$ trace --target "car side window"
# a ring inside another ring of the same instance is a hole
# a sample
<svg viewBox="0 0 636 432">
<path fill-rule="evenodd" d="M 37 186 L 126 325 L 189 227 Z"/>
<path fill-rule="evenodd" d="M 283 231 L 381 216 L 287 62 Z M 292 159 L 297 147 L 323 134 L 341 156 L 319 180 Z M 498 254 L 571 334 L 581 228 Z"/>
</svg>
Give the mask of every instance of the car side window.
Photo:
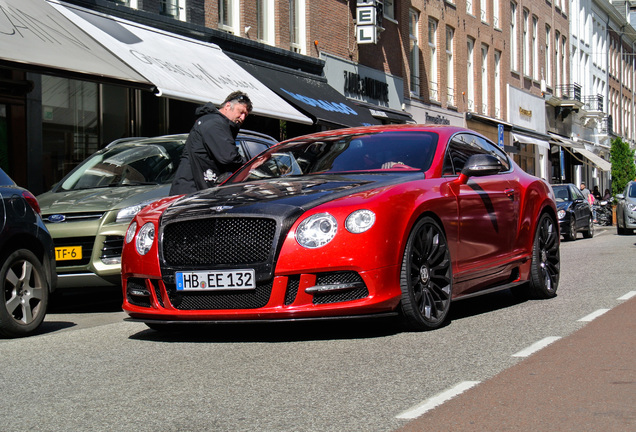
<svg viewBox="0 0 636 432">
<path fill-rule="evenodd" d="M 454 136 L 451 140 L 448 146 L 445 157 L 442 176 L 452 176 L 459 175 L 469 157 L 475 154 L 483 154 L 485 152 L 481 145 L 479 144 L 475 135 L 461 133 Z"/>
<path fill-rule="evenodd" d="M 249 140 L 243 141 L 249 155 L 245 155 L 241 154 L 247 159 L 251 159 L 265 150 L 270 146 L 262 142 Z M 243 153 L 240 146 L 239 145 L 239 152 Z"/>
<path fill-rule="evenodd" d="M 580 199 L 580 200 L 584 200 L 584 197 L 580 191 L 575 187 L 570 187 L 570 191 L 573 198 L 573 200 Z"/>
<path fill-rule="evenodd" d="M 504 151 L 499 147 L 493 143 L 481 137 L 477 137 L 477 141 L 483 148 L 485 152 L 490 154 L 497 158 L 501 162 L 502 166 L 502 172 L 510 171 L 510 163 L 508 158 Z"/>
</svg>

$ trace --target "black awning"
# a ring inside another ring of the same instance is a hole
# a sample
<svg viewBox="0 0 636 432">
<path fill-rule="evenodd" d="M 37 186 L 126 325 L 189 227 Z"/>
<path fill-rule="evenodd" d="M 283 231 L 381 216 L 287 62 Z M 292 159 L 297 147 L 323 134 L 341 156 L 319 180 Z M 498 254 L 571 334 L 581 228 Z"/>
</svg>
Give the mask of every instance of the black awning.
<svg viewBox="0 0 636 432">
<path fill-rule="evenodd" d="M 296 71 L 288 71 L 268 66 L 255 64 L 235 58 L 237 63 L 264 84 L 300 111 L 313 119 L 317 123 L 324 123 L 341 127 L 367 126 L 381 124 L 371 114 L 369 109 L 358 106 L 348 100 L 329 85 L 323 78 Z"/>
<path fill-rule="evenodd" d="M 416 123 L 413 118 L 411 114 L 404 111 L 397 111 L 393 109 L 388 108 L 366 103 L 361 101 L 357 101 L 354 103 L 358 106 L 369 109 L 371 115 L 378 119 L 385 120 L 392 122 L 403 123 Z"/>
</svg>

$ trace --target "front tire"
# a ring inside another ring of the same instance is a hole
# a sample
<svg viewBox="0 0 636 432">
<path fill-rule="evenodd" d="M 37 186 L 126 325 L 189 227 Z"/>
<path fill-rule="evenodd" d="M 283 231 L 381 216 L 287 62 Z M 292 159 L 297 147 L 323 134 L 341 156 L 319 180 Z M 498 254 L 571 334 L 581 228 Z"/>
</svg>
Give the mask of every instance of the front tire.
<svg viewBox="0 0 636 432">
<path fill-rule="evenodd" d="M 528 291 L 531 297 L 539 299 L 545 299 L 555 297 L 558 286 L 560 274 L 560 258 L 558 230 L 555 222 L 549 214 L 545 213 L 540 218 L 534 237 L 530 275 L 530 282 Z"/>
<path fill-rule="evenodd" d="M 19 249 L 8 256 L 0 270 L 0 282 L 2 286 L 3 300 L 0 309 L 0 334 L 9 337 L 18 337 L 25 336 L 33 332 L 40 326 L 44 319 L 48 305 L 49 293 L 45 271 L 43 266 L 37 257 L 30 251 L 26 249 Z"/>
<path fill-rule="evenodd" d="M 573 215 L 570 219 L 570 222 L 568 232 L 564 234 L 565 239 L 569 241 L 575 241 L 577 236 L 576 223 L 576 221 Z"/>
<path fill-rule="evenodd" d="M 586 238 L 592 238 L 594 235 L 594 224 L 592 218 L 590 215 L 588 223 L 588 228 L 587 230 L 583 232 L 583 237 Z"/>
<path fill-rule="evenodd" d="M 402 290 L 401 305 L 401 311 L 408 327 L 414 330 L 428 330 L 440 327 L 446 318 L 450 307 L 452 290 L 452 275 L 450 254 L 444 233 L 438 223 L 430 217 L 424 217 L 416 223 L 409 236 L 403 257 L 401 269 L 400 284 Z"/>
</svg>

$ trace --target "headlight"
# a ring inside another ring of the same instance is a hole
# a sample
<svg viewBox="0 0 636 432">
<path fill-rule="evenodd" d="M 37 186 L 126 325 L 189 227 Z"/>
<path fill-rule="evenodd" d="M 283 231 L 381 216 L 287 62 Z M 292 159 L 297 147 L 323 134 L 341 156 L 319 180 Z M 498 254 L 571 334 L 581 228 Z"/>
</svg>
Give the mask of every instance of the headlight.
<svg viewBox="0 0 636 432">
<path fill-rule="evenodd" d="M 345 222 L 345 226 L 348 231 L 355 234 L 362 233 L 366 231 L 372 227 L 375 221 L 376 216 L 375 216 L 374 212 L 364 209 L 355 211 L 348 216 Z"/>
<path fill-rule="evenodd" d="M 564 218 L 566 214 L 565 210 L 558 210 L 557 216 L 558 214 L 558 219 L 560 220 Z"/>
<path fill-rule="evenodd" d="M 142 226 L 137 235 L 135 244 L 137 252 L 141 255 L 145 255 L 151 248 L 154 241 L 155 233 L 155 228 L 153 223 L 149 222 Z"/>
<path fill-rule="evenodd" d="M 151 199 L 138 204 L 121 209 L 117 214 L 116 219 L 116 223 L 125 222 L 131 221 L 136 214 L 149 204 L 155 201 L 157 199 Z"/>
<path fill-rule="evenodd" d="M 636 204 L 629 203 L 628 202 L 627 207 L 629 210 L 630 211 L 635 211 L 636 209 Z"/>
<path fill-rule="evenodd" d="M 137 228 L 137 224 L 136 222 L 132 222 L 129 226 L 126 233 L 125 237 L 125 241 L 128 245 L 133 239 Z"/>
<path fill-rule="evenodd" d="M 300 224 L 295 235 L 296 241 L 302 246 L 308 248 L 316 248 L 324 246 L 334 238 L 337 232 L 337 222 L 335 218 L 328 213 L 320 213 L 309 217 Z"/>
</svg>

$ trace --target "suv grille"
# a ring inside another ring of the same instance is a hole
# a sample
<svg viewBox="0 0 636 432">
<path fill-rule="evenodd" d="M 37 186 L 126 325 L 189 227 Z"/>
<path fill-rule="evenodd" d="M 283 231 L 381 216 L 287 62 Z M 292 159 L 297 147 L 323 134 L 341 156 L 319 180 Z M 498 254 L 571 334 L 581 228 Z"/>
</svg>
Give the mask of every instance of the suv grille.
<svg viewBox="0 0 636 432">
<path fill-rule="evenodd" d="M 218 218 L 200 219 L 177 222 L 166 225 L 163 233 L 162 250 L 165 263 L 170 266 L 213 265 L 235 265 L 265 263 L 270 257 L 275 246 L 276 221 L 272 219 L 254 218 L 234 218 L 220 217 Z"/>
</svg>

